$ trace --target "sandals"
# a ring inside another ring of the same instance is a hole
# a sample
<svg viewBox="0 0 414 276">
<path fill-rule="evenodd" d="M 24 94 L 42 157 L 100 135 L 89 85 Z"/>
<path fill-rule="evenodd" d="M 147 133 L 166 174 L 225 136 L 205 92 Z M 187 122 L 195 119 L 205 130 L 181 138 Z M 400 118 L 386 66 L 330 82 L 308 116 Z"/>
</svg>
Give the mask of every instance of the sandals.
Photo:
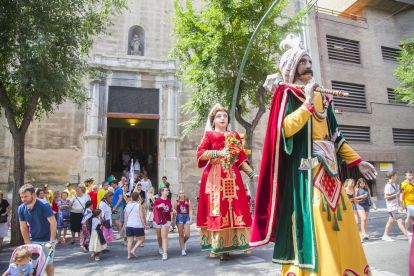
<svg viewBox="0 0 414 276">
<path fill-rule="evenodd" d="M 138 257 L 134 252 L 130 252 L 130 253 L 133 257 L 130 258 L 134 258 L 138 259 Z"/>
</svg>

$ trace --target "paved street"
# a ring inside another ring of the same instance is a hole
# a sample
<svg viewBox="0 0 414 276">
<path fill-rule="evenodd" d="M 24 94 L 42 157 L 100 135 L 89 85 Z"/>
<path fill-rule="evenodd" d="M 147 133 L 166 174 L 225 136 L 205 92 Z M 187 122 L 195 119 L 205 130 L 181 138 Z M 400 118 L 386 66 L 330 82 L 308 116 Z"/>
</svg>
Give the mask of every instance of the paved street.
<svg viewBox="0 0 414 276">
<path fill-rule="evenodd" d="M 226 275 L 280 275 L 281 267 L 270 262 L 273 250 L 273 244 L 254 249 L 250 255 L 240 254 L 232 254 L 232 259 L 221 264 L 218 259 L 211 259 L 208 252 L 201 252 L 199 246 L 199 238 L 197 229 L 192 227 L 190 240 L 187 245 L 187 256 L 182 257 L 178 242 L 178 233 L 170 233 L 169 237 L 170 245 L 168 253 L 169 259 L 163 262 L 159 253 L 154 229 L 148 230 L 143 248 L 139 248 L 137 252 L 140 260 L 127 260 L 126 247 L 119 241 L 109 244 L 110 252 L 103 255 L 100 262 L 94 261 L 89 254 L 82 251 L 78 245 L 58 245 L 55 258 L 56 275 L 69 275 L 74 272 L 76 276 L 91 275 L 138 275 L 167 275 L 197 275 L 226 273 Z M 363 245 L 374 276 L 391 275 L 408 275 L 408 266 L 409 244 L 406 239 L 400 232 L 395 223 L 389 236 L 396 238 L 396 242 L 382 242 L 381 238 L 387 219 L 387 214 L 382 207 L 379 211 L 371 213 L 368 224 L 370 239 Z M 7 247 L 0 255 L 0 271 L 4 272 L 6 270 L 12 249 Z"/>
</svg>

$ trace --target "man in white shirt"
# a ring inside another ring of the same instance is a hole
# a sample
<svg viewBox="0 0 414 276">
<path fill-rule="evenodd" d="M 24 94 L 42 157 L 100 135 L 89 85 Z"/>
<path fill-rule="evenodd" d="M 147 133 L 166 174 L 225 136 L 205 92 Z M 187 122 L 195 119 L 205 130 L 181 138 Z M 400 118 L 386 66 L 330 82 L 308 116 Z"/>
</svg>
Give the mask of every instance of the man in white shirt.
<svg viewBox="0 0 414 276">
<path fill-rule="evenodd" d="M 384 189 L 384 197 L 386 201 L 387 208 L 390 215 L 388 222 L 387 222 L 382 240 L 385 241 L 394 242 L 395 240 L 389 237 L 388 234 L 395 220 L 397 222 L 400 229 L 407 238 L 411 244 L 411 238 L 407 232 L 404 226 L 402 218 L 398 215 L 399 197 L 401 191 L 395 184 L 397 177 L 396 172 L 391 171 L 386 174 L 389 180 Z"/>
</svg>

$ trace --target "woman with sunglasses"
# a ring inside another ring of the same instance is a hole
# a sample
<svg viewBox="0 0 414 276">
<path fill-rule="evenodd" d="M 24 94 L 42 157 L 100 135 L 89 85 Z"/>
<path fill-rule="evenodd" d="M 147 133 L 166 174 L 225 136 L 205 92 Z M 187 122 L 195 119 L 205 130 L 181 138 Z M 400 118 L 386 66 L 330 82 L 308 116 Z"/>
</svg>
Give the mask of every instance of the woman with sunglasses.
<svg viewBox="0 0 414 276">
<path fill-rule="evenodd" d="M 8 216 L 10 213 L 12 208 L 8 201 L 4 199 L 4 195 L 2 191 L 0 191 L 0 253 L 2 250 L 2 245 L 4 237 L 7 237 L 8 231 Z"/>
<path fill-rule="evenodd" d="M 176 215 L 176 211 L 172 207 L 171 201 L 168 197 L 169 189 L 164 186 L 161 190 L 161 197 L 156 200 L 154 204 L 154 213 L 157 208 L 162 212 L 166 220 L 165 224 L 159 225 L 154 220 L 154 227 L 156 230 L 159 247 L 159 252 L 162 256 L 163 261 L 167 260 L 168 240 L 168 235 L 169 229 L 171 225 L 171 211 Z"/>
</svg>

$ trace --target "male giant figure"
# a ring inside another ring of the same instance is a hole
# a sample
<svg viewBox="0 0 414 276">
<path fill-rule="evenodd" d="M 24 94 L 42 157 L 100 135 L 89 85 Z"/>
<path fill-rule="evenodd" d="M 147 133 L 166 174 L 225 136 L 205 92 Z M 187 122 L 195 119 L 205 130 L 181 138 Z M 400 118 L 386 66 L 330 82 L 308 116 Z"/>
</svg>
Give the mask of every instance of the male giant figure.
<svg viewBox="0 0 414 276">
<path fill-rule="evenodd" d="M 271 241 L 275 243 L 273 262 L 283 265 L 283 275 L 371 275 L 361 243 L 357 227 L 354 222 L 352 207 L 339 179 L 339 164 L 344 160 L 350 167 L 358 166 L 362 174 L 369 179 L 375 178 L 376 172 L 372 165 L 363 161 L 357 153 L 352 150 L 340 132 L 332 108 L 332 100 L 319 92 L 313 92 L 318 85 L 310 82 L 313 74 L 311 58 L 302 47 L 299 38 L 289 34 L 280 47 L 290 46 L 281 59 L 280 67 L 282 76 L 277 77 L 287 83 L 306 85 L 304 91 L 285 85 L 274 85 L 277 81 L 275 75 L 269 76 L 265 85 L 274 95 L 270 112 L 267 132 L 265 140 L 256 200 L 255 212 L 250 239 L 250 246 L 255 247 L 266 244 Z"/>
</svg>

